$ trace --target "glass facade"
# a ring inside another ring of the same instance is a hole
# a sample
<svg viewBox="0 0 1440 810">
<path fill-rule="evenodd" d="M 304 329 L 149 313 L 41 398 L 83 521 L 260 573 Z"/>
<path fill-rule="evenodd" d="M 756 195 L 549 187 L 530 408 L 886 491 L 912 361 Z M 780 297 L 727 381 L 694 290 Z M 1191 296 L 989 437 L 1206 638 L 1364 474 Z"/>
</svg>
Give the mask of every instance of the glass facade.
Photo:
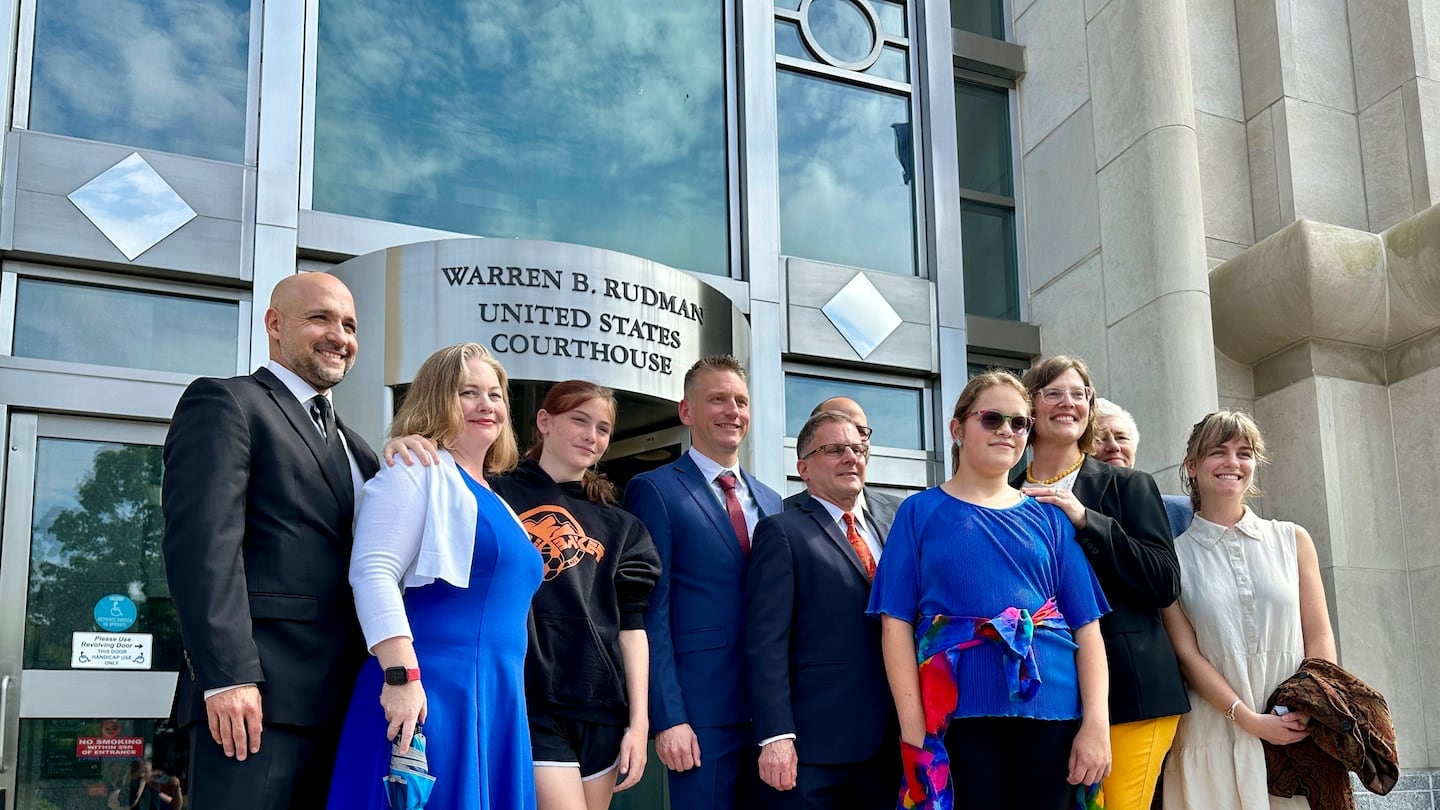
<svg viewBox="0 0 1440 810">
<path fill-rule="evenodd" d="M 122 367 L 226 376 L 234 374 L 237 350 L 239 308 L 236 302 L 196 298 L 21 277 L 18 281 L 12 353 L 17 356 Z M 106 336 L 105 340 L 94 340 L 97 334 Z M 85 324 L 85 329 L 76 329 L 75 324 Z"/>
<path fill-rule="evenodd" d="M 261 316 L 270 287 L 296 270 L 317 271 L 384 246 L 431 239 L 424 229 L 605 248 L 703 275 L 752 322 L 727 344 L 748 356 L 757 412 L 783 395 L 785 420 L 755 418 L 745 464 L 766 482 L 795 489 L 793 438 L 816 402 L 840 394 L 861 402 L 875 431 L 869 483 L 901 495 L 935 483 L 946 475 L 944 424 L 962 381 L 940 378 L 968 355 L 1024 356 L 1011 345 L 996 346 L 954 305 L 963 288 L 969 314 L 1021 318 L 1012 82 L 919 43 L 943 42 L 919 22 L 946 18 L 939 0 L 761 0 L 757 19 L 753 0 L 642 2 L 635 0 L 327 0 L 265 4 L 252 0 L 25 0 L 18 4 L 15 127 L 7 133 L 0 229 L 15 253 L 0 278 L 0 421 L 9 432 L 0 561 L 0 678 L 28 682 L 22 709 L 1 720 L 13 744 L 0 789 L 21 806 L 106 806 L 145 758 L 168 773 L 164 725 L 181 651 L 159 548 L 158 485 L 164 427 L 188 379 L 263 365 L 268 345 Z M 154 636 L 147 668 L 121 673 L 87 669 L 74 661 L 76 628 L 94 631 L 96 603 L 113 595 L 133 600 L 138 616 L 127 632 Z M 685 440 L 672 401 L 620 409 L 629 475 L 673 459 Z M 860 349 L 836 325 L 830 301 L 862 275 L 873 285 L 874 311 L 900 324 Z M 163 186 L 185 204 L 184 221 L 126 241 L 115 225 L 154 224 L 135 200 Z M 653 756 L 642 787 L 617 796 L 615 810 L 664 807 L 664 771 Z M 119 189 L 96 180 L 136 149 L 166 152 Z M 99 762 L 78 753 L 87 738 L 131 739 L 126 755 Z M 363 352 L 385 353 L 387 324 L 362 314 Z M 947 87 L 920 81 L 956 69 L 953 122 Z M 535 262 L 542 265 L 560 250 L 538 244 Z M 625 402 L 655 395 L 640 389 L 619 392 Z M 999 342 L 1023 329 L 1003 323 Z"/>
<path fill-rule="evenodd" d="M 968 314 L 1007 320 L 1019 320 L 1019 295 L 1015 249 L 1014 209 L 963 200 L 961 210 L 962 248 L 965 271 L 964 280 L 966 310 Z"/>
<path fill-rule="evenodd" d="M 326 0 L 320 7 L 315 92 L 313 209 L 478 235 L 563 241 L 612 249 L 688 270 L 724 276 L 730 272 L 724 17 L 722 5 L 698 0 L 668 2 L 557 0 L 526 4 L 502 0 L 426 0 L 376 3 L 369 0 Z"/>
<path fill-rule="evenodd" d="M 188 797 L 175 776 L 187 767 L 177 754 L 177 732 L 165 721 L 121 717 L 23 719 L 19 725 L 17 767 L 16 807 L 28 810 L 98 810 L 111 807 L 189 807 Z M 150 792 L 168 797 L 151 805 Z M 147 789 L 142 792 L 137 787 L 143 782 Z M 103 752 L 103 756 L 79 756 Z"/>
<path fill-rule="evenodd" d="M 954 89 L 959 147 L 958 151 L 959 183 L 962 189 L 994 195 L 1013 196 L 1013 175 L 1011 154 L 1008 92 L 1003 89 L 983 86 L 966 82 L 956 82 Z"/>
<path fill-rule="evenodd" d="M 37 0 L 28 128 L 38 131 L 236 163 L 245 157 L 251 0 Z"/>
</svg>

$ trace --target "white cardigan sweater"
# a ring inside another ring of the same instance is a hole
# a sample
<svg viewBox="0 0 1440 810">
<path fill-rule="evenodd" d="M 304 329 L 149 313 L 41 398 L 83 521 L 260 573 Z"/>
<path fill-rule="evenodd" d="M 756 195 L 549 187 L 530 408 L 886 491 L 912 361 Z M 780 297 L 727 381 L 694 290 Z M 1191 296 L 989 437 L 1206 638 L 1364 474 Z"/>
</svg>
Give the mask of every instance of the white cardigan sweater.
<svg viewBox="0 0 1440 810">
<path fill-rule="evenodd" d="M 429 466 L 397 464 L 384 467 L 364 485 L 357 507 L 349 580 L 353 590 L 358 617 L 370 650 L 380 641 L 399 636 L 412 637 L 402 598 L 403 589 L 428 585 L 438 578 L 460 588 L 468 587 L 479 508 L 450 452 L 439 450 L 440 462 Z"/>
</svg>

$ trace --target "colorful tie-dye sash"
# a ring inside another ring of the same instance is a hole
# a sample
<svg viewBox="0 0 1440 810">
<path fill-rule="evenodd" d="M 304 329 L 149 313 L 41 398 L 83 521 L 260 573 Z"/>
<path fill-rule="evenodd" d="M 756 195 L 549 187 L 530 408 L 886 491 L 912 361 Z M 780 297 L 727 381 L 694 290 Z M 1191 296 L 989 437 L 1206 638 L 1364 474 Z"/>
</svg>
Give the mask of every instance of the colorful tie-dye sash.
<svg viewBox="0 0 1440 810">
<path fill-rule="evenodd" d="M 1011 606 L 993 618 L 936 616 L 923 620 L 916 630 L 920 688 L 926 732 L 923 748 L 901 742 L 904 779 L 898 805 L 899 810 L 953 810 L 954 795 L 944 737 L 959 700 L 957 665 L 961 652 L 988 642 L 1000 645 L 1010 699 L 1015 702 L 1030 701 L 1043 685 L 1033 648 L 1035 630 L 1066 632 L 1070 631 L 1052 596 L 1035 612 Z M 1086 800 L 1092 796 L 1100 804 L 1079 804 L 1082 798 L 1077 796 L 1077 807 L 1087 810 L 1104 806 L 1099 789 L 1086 793 Z"/>
</svg>

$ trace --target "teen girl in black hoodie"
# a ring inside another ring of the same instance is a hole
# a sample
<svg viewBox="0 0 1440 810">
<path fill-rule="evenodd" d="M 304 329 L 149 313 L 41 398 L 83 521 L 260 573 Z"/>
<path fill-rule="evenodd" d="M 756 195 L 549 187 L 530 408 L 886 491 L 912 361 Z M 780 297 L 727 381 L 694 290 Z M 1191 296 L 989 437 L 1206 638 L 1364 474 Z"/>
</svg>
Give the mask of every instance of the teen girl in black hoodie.
<svg viewBox="0 0 1440 810">
<path fill-rule="evenodd" d="M 617 411 L 613 392 L 592 383 L 573 380 L 553 385 L 535 419 L 540 438 L 512 474 L 491 480 L 493 489 L 514 509 L 545 562 L 545 578 L 532 603 L 526 664 L 526 690 L 539 810 L 607 810 L 613 793 L 634 786 L 644 774 L 648 730 L 648 651 L 642 615 L 660 571 L 660 559 L 641 521 L 616 506 L 614 486 L 593 468 L 607 450 Z"/>
</svg>

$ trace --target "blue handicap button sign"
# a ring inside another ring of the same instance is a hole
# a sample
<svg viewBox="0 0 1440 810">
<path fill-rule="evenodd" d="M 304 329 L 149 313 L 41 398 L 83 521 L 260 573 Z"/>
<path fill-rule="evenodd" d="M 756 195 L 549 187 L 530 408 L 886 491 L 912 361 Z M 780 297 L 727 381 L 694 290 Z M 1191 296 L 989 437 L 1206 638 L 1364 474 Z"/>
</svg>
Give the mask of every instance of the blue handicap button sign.
<svg viewBox="0 0 1440 810">
<path fill-rule="evenodd" d="M 103 630 L 110 632 L 122 632 L 128 629 L 135 623 L 137 616 L 137 610 L 135 602 L 123 594 L 111 594 L 103 597 L 96 603 L 94 610 L 95 623 Z"/>
</svg>

